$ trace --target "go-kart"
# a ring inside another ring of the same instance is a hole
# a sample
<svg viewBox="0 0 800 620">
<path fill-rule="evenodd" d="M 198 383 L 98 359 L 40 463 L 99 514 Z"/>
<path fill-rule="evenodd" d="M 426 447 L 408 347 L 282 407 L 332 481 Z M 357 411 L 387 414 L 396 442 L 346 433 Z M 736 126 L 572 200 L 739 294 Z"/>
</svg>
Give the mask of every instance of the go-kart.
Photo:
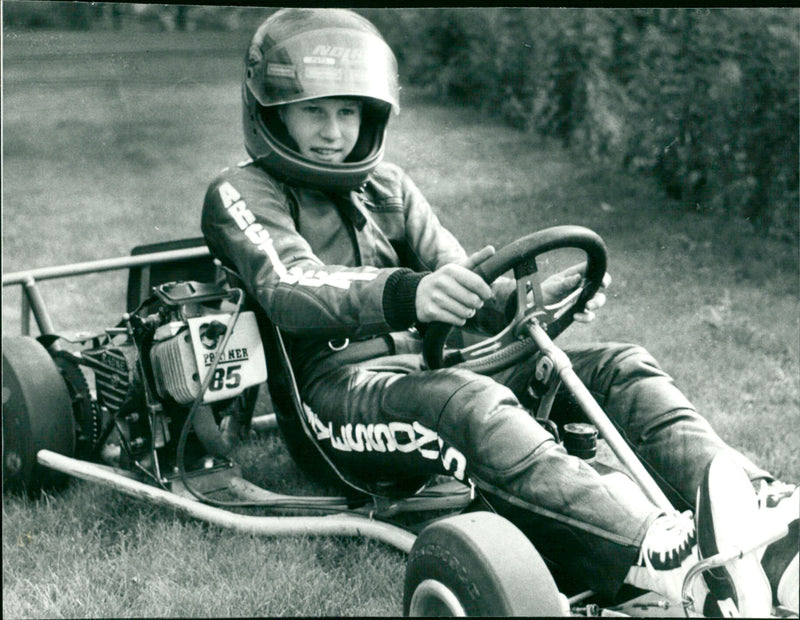
<svg viewBox="0 0 800 620">
<path fill-rule="evenodd" d="M 752 549 L 729 549 L 701 561 L 685 580 L 682 601 L 670 601 L 652 592 L 625 590 L 618 600 L 607 601 L 588 589 L 557 583 L 547 562 L 515 525 L 480 505 L 474 487 L 446 477 L 404 483 L 361 480 L 338 467 L 315 440 L 314 413 L 301 401 L 281 332 L 249 299 L 238 278 L 211 257 L 201 238 L 136 247 L 130 256 L 3 275 L 3 286 L 22 285 L 22 336 L 3 339 L 3 488 L 32 492 L 63 484 L 71 476 L 100 483 L 145 501 L 174 508 L 196 518 L 235 530 L 271 536 L 298 534 L 371 537 L 408 553 L 402 612 L 409 616 L 471 615 L 582 616 L 700 615 L 689 593 L 692 579 Z M 534 416 L 574 453 L 585 458 L 596 454 L 595 435 L 612 458 L 596 465 L 604 475 L 628 475 L 658 505 L 671 510 L 670 503 L 572 370 L 569 359 L 553 342 L 601 285 L 606 268 L 606 247 L 598 234 L 578 226 L 560 226 L 536 232 L 505 247 L 475 269 L 489 284 L 511 270 L 517 286 L 515 314 L 502 331 L 468 344 L 451 337 L 451 326 L 431 323 L 424 332 L 423 355 L 430 369 L 458 365 L 483 373 L 497 372 L 528 356 L 537 355 L 536 378 L 540 396 Z M 93 333 L 57 334 L 36 282 L 118 269 L 128 269 L 127 310 L 117 325 Z M 246 481 L 233 457 L 236 446 L 254 433 L 272 433 L 276 427 L 292 457 L 302 468 L 338 485 L 340 495 L 283 494 Z M 541 256 L 568 247 L 586 254 L 583 286 L 557 305 L 544 307 L 541 300 Z M 568 388 L 592 424 L 559 429 L 548 418 L 557 389 Z M 255 403 L 265 383 L 275 413 L 254 417 Z M 767 531 L 753 548 L 765 545 L 786 533 Z M 30 336 L 31 313 L 40 333 Z M 262 514 L 242 513 L 241 509 L 259 509 Z"/>
</svg>

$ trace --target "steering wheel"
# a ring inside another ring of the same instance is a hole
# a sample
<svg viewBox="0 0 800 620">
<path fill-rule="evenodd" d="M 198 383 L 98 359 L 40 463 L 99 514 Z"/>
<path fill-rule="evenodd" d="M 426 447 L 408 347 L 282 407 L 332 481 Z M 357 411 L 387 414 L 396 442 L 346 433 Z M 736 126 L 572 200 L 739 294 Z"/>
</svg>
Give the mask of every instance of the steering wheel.
<svg viewBox="0 0 800 620">
<path fill-rule="evenodd" d="M 470 346 L 459 349 L 446 349 L 445 344 L 453 326 L 442 322 L 434 322 L 429 325 L 423 340 L 423 355 L 428 368 L 435 369 L 457 365 L 484 374 L 491 374 L 507 368 L 531 354 L 537 348 L 524 326 L 532 320 L 538 321 L 552 340 L 573 321 L 575 314 L 584 310 L 586 302 L 591 299 L 600 287 L 606 270 L 607 258 L 605 242 L 595 232 L 580 226 L 565 225 L 548 228 L 523 237 L 504 247 L 473 270 L 491 285 L 501 274 L 513 269 L 517 287 L 517 309 L 514 317 L 504 329 L 497 334 Z M 546 307 L 542 303 L 543 297 L 536 259 L 541 254 L 562 248 L 576 248 L 586 252 L 587 260 L 583 282 L 575 291 L 557 303 Z"/>
</svg>

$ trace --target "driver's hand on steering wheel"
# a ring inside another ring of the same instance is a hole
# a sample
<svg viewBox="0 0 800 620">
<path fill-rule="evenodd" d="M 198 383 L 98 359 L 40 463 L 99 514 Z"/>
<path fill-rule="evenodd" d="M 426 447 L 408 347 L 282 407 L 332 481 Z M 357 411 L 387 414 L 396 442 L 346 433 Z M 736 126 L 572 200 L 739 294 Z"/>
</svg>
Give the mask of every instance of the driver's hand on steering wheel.
<svg viewBox="0 0 800 620">
<path fill-rule="evenodd" d="M 415 306 L 418 321 L 425 323 L 438 321 L 462 327 L 493 294 L 489 285 L 471 269 L 494 254 L 496 249 L 492 246 L 486 246 L 460 262 L 446 264 L 421 279 L 416 292 Z"/>
<path fill-rule="evenodd" d="M 542 293 L 544 297 L 544 305 L 549 306 L 558 302 L 571 293 L 581 284 L 586 266 L 586 262 L 577 264 L 549 277 L 542 282 Z M 606 297 L 602 290 L 609 286 L 612 280 L 610 274 L 606 273 L 603 278 L 602 287 L 586 304 L 584 311 L 574 315 L 574 320 L 583 323 L 588 323 L 596 319 L 595 312 L 604 306 L 606 302 Z"/>
</svg>

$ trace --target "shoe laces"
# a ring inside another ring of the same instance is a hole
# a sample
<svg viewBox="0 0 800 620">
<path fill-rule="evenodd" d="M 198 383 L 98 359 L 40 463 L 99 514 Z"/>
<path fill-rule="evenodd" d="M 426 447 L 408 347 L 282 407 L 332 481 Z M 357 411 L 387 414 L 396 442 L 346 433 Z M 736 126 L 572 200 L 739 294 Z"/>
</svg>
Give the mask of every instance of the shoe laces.
<svg viewBox="0 0 800 620">
<path fill-rule="evenodd" d="M 650 571 L 656 570 L 660 571 L 671 570 L 680 566 L 685 559 L 691 555 L 691 551 L 696 539 L 695 528 L 691 512 L 687 511 L 683 513 L 675 513 L 660 515 L 648 528 L 641 546 L 637 564 L 645 567 Z"/>
<path fill-rule="evenodd" d="M 796 486 L 777 480 L 768 481 L 761 479 L 755 489 L 758 503 L 759 509 L 769 509 L 777 507 L 782 501 L 790 497 L 795 492 Z"/>
</svg>

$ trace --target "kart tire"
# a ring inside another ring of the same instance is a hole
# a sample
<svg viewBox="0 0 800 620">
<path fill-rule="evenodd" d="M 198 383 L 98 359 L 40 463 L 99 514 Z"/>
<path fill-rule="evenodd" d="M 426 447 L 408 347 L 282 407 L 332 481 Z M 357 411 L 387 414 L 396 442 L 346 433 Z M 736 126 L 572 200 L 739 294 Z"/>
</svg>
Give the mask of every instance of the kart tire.
<svg viewBox="0 0 800 620">
<path fill-rule="evenodd" d="M 66 384 L 56 364 L 42 344 L 29 336 L 2 339 L 2 360 L 3 476 L 4 489 L 15 491 L 25 490 L 34 497 L 43 489 L 62 488 L 68 480 L 66 476 L 38 465 L 36 455 L 39 450 L 46 449 L 68 456 L 74 456 L 76 439 L 72 403 Z"/>
<path fill-rule="evenodd" d="M 403 606 L 403 615 L 419 617 L 448 616 L 562 616 L 568 614 L 568 603 L 557 587 L 542 558 L 524 534 L 509 521 L 493 512 L 480 511 L 444 518 L 425 528 L 414 543 L 406 567 Z"/>
</svg>

